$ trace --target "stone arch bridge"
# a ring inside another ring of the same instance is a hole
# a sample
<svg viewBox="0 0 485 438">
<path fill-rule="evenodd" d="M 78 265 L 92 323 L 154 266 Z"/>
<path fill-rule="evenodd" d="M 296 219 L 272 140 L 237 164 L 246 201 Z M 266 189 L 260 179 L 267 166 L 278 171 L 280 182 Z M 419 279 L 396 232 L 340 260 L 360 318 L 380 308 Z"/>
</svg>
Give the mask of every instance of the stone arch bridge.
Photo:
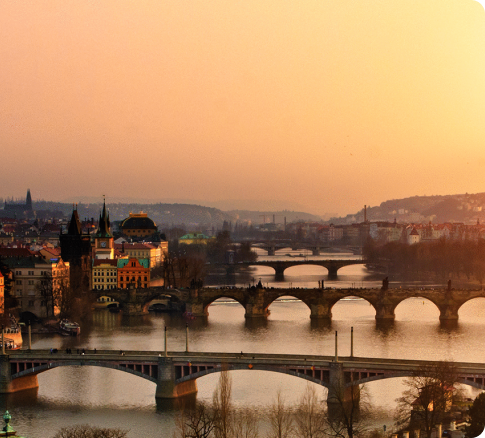
<svg viewBox="0 0 485 438">
<path fill-rule="evenodd" d="M 185 310 L 194 316 L 204 317 L 209 314 L 209 306 L 219 298 L 230 298 L 241 304 L 245 310 L 245 318 L 263 318 L 269 315 L 269 306 L 276 300 L 284 296 L 289 296 L 300 300 L 308 306 L 311 319 L 332 320 L 332 308 L 339 300 L 349 297 L 357 297 L 368 301 L 376 311 L 376 321 L 393 321 L 395 317 L 395 309 L 405 299 L 417 297 L 429 300 L 435 304 L 440 313 L 440 321 L 457 321 L 459 308 L 471 299 L 480 298 L 485 298 L 485 291 L 481 290 L 451 289 L 426 289 L 422 288 L 406 289 L 382 289 L 348 288 L 336 289 L 332 288 L 314 289 L 290 288 L 272 288 L 268 289 L 250 288 L 213 288 L 191 289 L 165 289 L 161 287 L 157 288 L 123 290 L 95 291 L 99 295 L 106 295 L 115 299 L 120 303 L 127 314 L 138 314 L 146 312 L 151 301 L 163 295 L 167 295 L 184 304 Z"/>
<path fill-rule="evenodd" d="M 145 351 L 126 351 L 122 353 L 118 350 L 89 350 L 82 355 L 63 352 L 51 353 L 47 350 L 22 350 L 0 355 L 0 393 L 10 393 L 38 387 L 37 375 L 62 366 L 96 366 L 122 371 L 150 381 L 156 384 L 155 398 L 169 399 L 197 392 L 196 379 L 203 376 L 225 370 L 247 370 L 277 372 L 290 375 L 310 381 L 328 388 L 327 402 L 347 400 L 358 391 L 359 385 L 377 380 L 414 375 L 426 367 L 437 365 L 440 362 L 392 359 L 348 357 L 305 355 L 244 353 L 165 352 Z M 475 363 L 452 363 L 456 370 L 457 382 L 485 390 L 485 364 Z"/>
<path fill-rule="evenodd" d="M 242 262 L 235 264 L 226 264 L 220 265 L 225 267 L 227 275 L 233 274 L 242 268 L 247 268 L 253 266 L 265 266 L 273 268 L 275 272 L 275 280 L 284 280 L 284 272 L 290 267 L 303 265 L 304 266 L 321 266 L 327 269 L 329 279 L 336 279 L 338 271 L 341 267 L 367 263 L 365 259 L 337 259 L 315 260 L 308 260 L 304 258 L 297 258 L 293 260 L 278 261 L 266 260 L 251 262 Z"/>
</svg>

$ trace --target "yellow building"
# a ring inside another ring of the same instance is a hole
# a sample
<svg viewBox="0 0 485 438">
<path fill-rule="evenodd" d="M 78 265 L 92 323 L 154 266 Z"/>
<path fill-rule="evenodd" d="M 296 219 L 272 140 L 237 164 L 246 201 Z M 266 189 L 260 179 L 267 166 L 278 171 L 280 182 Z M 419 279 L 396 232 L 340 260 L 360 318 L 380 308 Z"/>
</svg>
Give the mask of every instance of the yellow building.
<svg viewBox="0 0 485 438">
<path fill-rule="evenodd" d="M 93 259 L 92 275 L 92 279 L 93 289 L 98 290 L 104 290 L 113 289 L 117 288 L 117 260 L 113 259 Z"/>
</svg>

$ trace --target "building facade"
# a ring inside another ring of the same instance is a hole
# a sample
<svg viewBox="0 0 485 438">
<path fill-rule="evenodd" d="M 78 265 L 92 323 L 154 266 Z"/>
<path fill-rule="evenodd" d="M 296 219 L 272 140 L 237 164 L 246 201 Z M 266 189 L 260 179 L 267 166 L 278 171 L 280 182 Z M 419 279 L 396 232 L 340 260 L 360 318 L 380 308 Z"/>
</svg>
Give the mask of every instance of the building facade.
<svg viewBox="0 0 485 438">
<path fill-rule="evenodd" d="M 130 284 L 135 286 L 137 288 L 146 288 L 150 287 L 150 274 L 149 259 L 140 259 L 132 257 L 125 259 L 118 259 L 117 263 L 118 269 L 118 287 L 123 289 L 128 288 Z"/>
</svg>

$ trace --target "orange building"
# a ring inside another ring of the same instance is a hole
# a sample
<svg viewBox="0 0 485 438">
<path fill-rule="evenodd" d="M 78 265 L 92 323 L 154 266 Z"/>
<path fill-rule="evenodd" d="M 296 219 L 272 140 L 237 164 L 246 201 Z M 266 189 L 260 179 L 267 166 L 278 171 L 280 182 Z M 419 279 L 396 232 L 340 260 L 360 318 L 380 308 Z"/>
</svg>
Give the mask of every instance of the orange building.
<svg viewBox="0 0 485 438">
<path fill-rule="evenodd" d="M 117 268 L 118 276 L 118 287 L 122 289 L 128 288 L 131 283 L 137 288 L 148 288 L 150 285 L 150 265 L 148 259 L 140 259 L 132 257 L 127 259 L 117 259 L 118 269 Z"/>
</svg>

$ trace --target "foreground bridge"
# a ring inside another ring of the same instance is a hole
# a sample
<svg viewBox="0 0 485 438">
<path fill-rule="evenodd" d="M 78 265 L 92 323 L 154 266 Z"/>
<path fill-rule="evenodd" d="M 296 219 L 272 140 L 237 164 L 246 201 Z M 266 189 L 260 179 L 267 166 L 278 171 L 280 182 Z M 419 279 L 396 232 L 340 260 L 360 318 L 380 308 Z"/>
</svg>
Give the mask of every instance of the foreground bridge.
<svg viewBox="0 0 485 438">
<path fill-rule="evenodd" d="M 121 354 L 119 350 L 89 350 L 83 355 L 60 352 L 51 354 L 48 350 L 21 350 L 0 355 L 0 393 L 10 393 L 32 388 L 38 387 L 37 375 L 62 366 L 95 366 L 119 370 L 156 383 L 155 397 L 161 399 L 171 399 L 197 392 L 196 379 L 203 376 L 225 370 L 247 370 L 276 372 L 294 376 L 328 388 L 327 402 L 344 401 L 357 394 L 359 385 L 377 380 L 400 377 L 413 376 L 425 367 L 439 364 L 439 362 L 392 359 L 349 357 L 305 355 L 245 353 L 164 352 L 144 351 L 126 351 Z M 485 390 L 485 364 L 460 362 L 454 364 L 457 375 L 457 382 Z"/>
<path fill-rule="evenodd" d="M 300 300 L 308 306 L 311 318 L 330 321 L 332 317 L 332 308 L 339 300 L 349 297 L 359 297 L 369 302 L 376 311 L 376 321 L 393 321 L 395 317 L 395 309 L 405 299 L 416 297 L 426 299 L 435 304 L 440 313 L 440 321 L 457 321 L 459 308 L 471 299 L 480 298 L 485 298 L 485 290 L 426 289 L 422 288 L 406 289 L 393 289 L 375 288 L 371 289 L 355 288 L 336 289 L 332 288 L 309 289 L 293 288 L 272 288 L 268 289 L 248 288 L 209 288 L 176 290 L 160 288 L 96 291 L 99 296 L 107 295 L 119 302 L 126 314 L 137 314 L 146 313 L 151 302 L 163 295 L 168 296 L 185 304 L 186 311 L 197 317 L 206 317 L 209 313 L 209 306 L 219 298 L 232 298 L 243 306 L 246 318 L 266 318 L 269 314 L 269 306 L 279 298 L 289 296 Z"/>
</svg>

